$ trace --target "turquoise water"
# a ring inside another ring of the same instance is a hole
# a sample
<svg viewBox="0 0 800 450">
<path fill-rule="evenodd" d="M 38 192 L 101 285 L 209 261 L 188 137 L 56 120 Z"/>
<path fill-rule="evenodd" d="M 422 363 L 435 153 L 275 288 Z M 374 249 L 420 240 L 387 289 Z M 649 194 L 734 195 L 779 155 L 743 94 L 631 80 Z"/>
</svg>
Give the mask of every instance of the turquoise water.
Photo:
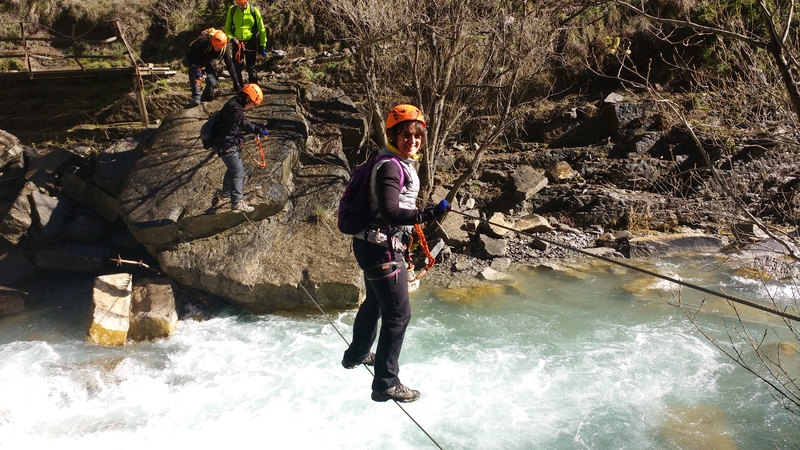
<svg viewBox="0 0 800 450">
<path fill-rule="evenodd" d="M 800 429 L 764 384 L 728 359 L 696 330 L 680 309 L 667 303 L 679 300 L 694 308 L 704 300 L 714 309 L 711 299 L 614 266 L 596 266 L 578 271 L 522 271 L 508 286 L 442 290 L 424 286 L 412 295 L 413 316 L 401 358 L 403 383 L 422 391 L 422 399 L 412 404 L 374 403 L 369 399 L 371 376 L 366 368 L 342 369 L 340 359 L 349 338 L 355 311 L 328 312 L 332 324 L 321 314 L 302 316 L 226 315 L 204 321 L 182 320 L 171 338 L 111 349 L 86 342 L 90 315 L 84 290 L 67 291 L 27 313 L 0 319 L 0 447 L 89 444 L 122 448 L 179 445 L 183 448 L 253 448 L 398 448 L 498 449 L 795 448 L 800 441 Z M 797 297 L 793 286 L 783 283 L 765 284 L 734 276 L 711 259 L 658 261 L 659 270 L 752 299 L 770 295 L 786 303 Z M 699 326 L 721 338 L 732 322 L 725 312 L 697 314 Z M 755 314 L 749 326 L 757 337 L 780 322 Z M 767 339 L 783 340 L 781 327 Z"/>
</svg>

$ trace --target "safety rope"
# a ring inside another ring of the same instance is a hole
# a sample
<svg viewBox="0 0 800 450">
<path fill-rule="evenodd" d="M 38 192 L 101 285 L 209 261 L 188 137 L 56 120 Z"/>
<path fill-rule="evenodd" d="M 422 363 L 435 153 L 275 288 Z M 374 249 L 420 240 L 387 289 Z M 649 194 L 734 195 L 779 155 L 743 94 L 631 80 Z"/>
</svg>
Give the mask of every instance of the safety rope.
<svg viewBox="0 0 800 450">
<path fill-rule="evenodd" d="M 288 270 L 289 266 L 284 259 L 280 252 L 272 252 L 273 245 L 269 245 L 268 252 L 278 257 L 281 267 L 285 268 L 289 274 L 322 315 L 345 343 L 349 347 L 350 343 L 348 340 L 338 328 L 334 322 L 303 284 L 298 276 Z M 394 400 L 395 405 L 401 409 L 406 415 L 429 439 L 438 449 L 444 449 L 425 428 L 398 402 Z M 267 243 L 268 241 L 262 230 L 253 222 L 247 214 L 242 213 L 250 225 L 256 232 L 257 237 Z M 374 372 L 368 366 L 363 365 L 372 376 L 374 377 Z"/>
<path fill-rule="evenodd" d="M 241 65 L 244 61 L 244 54 L 243 56 L 244 47 L 245 43 L 240 41 L 236 46 L 236 50 L 233 56 L 235 62 Z"/>
<path fill-rule="evenodd" d="M 260 162 L 255 158 L 253 158 L 253 161 L 257 164 L 259 168 L 263 169 L 266 167 L 266 163 L 264 150 L 260 139 L 260 136 L 257 135 L 255 139 L 260 153 L 261 160 Z"/>
<path fill-rule="evenodd" d="M 413 228 L 418 241 L 418 243 L 426 258 L 426 266 L 413 278 L 407 282 L 411 283 L 420 279 L 435 265 L 435 258 L 430 251 L 427 240 L 420 224 L 415 224 Z M 408 248 L 411 249 L 413 244 L 413 235 L 412 235 L 409 242 Z M 409 257 L 409 270 L 415 269 Z"/>
<path fill-rule="evenodd" d="M 483 218 L 477 218 L 482 222 L 493 226 L 511 231 L 521 235 L 539 239 L 547 243 L 591 257 L 598 259 L 658 278 L 692 289 L 750 307 L 788 319 L 800 322 L 800 316 L 776 309 L 728 294 L 719 292 L 678 279 L 627 263 L 618 259 L 595 254 L 582 249 L 529 233 L 523 232 L 510 227 L 495 223 Z M 453 209 L 450 211 L 472 219 L 476 219 L 476 217 Z"/>
</svg>

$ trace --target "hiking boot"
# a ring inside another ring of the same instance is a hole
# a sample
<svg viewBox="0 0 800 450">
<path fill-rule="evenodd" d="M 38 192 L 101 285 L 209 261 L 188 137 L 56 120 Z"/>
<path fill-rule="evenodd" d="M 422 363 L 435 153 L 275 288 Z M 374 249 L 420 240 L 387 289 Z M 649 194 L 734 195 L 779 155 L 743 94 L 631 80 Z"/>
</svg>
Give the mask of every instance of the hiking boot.
<svg viewBox="0 0 800 450">
<path fill-rule="evenodd" d="M 231 210 L 234 211 L 240 212 L 249 213 L 253 212 L 255 208 L 251 206 L 250 206 L 243 201 L 239 201 L 241 202 L 233 203 L 231 206 Z"/>
<path fill-rule="evenodd" d="M 363 359 L 359 362 L 349 362 L 342 359 L 342 366 L 347 369 L 353 369 L 363 364 L 369 366 L 374 366 L 375 353 L 371 352 Z"/>
<path fill-rule="evenodd" d="M 390 400 L 407 403 L 415 401 L 420 397 L 420 392 L 416 390 L 407 387 L 401 384 L 399 384 L 383 391 L 373 391 L 371 395 L 372 400 L 378 402 L 384 402 Z"/>
</svg>

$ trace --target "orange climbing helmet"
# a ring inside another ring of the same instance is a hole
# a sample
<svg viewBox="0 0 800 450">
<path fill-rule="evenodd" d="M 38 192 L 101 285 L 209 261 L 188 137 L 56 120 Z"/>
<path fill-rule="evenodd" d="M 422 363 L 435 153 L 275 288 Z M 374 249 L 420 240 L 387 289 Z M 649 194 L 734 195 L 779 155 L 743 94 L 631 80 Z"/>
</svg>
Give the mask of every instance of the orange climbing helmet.
<svg viewBox="0 0 800 450">
<path fill-rule="evenodd" d="M 390 110 L 386 120 L 386 128 L 387 130 L 393 127 L 398 123 L 405 121 L 413 120 L 421 122 L 424 128 L 427 126 L 422 113 L 417 107 L 409 104 L 402 104 L 394 107 Z"/>
<path fill-rule="evenodd" d="M 211 44 L 214 49 L 218 50 L 222 50 L 226 46 L 228 38 L 225 32 L 221 30 L 216 30 L 213 34 L 211 38 Z"/>
<path fill-rule="evenodd" d="M 242 92 L 246 94 L 252 102 L 259 106 L 263 100 L 263 94 L 261 88 L 257 85 L 253 83 L 248 83 L 243 87 Z"/>
</svg>

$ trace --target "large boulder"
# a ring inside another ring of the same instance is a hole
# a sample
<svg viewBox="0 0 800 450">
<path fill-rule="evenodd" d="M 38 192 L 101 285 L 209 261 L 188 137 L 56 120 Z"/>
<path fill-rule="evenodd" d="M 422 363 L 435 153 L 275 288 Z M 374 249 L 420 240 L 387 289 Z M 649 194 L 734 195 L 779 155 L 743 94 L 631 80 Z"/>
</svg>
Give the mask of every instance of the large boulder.
<svg viewBox="0 0 800 450">
<path fill-rule="evenodd" d="M 365 119 L 341 92 L 322 88 L 306 89 L 291 83 L 276 83 L 262 86 L 265 96 L 262 105 L 245 113 L 253 123 L 267 123 L 271 134 L 261 139 L 268 167 L 260 169 L 251 160 L 258 155 L 254 140 L 247 140 L 243 154 L 246 176 L 244 187 L 245 200 L 256 209 L 249 215 L 230 211 L 229 202 L 216 207 L 211 203 L 222 184 L 225 167 L 219 157 L 203 149 L 198 137 L 200 128 L 208 115 L 220 109 L 228 98 L 224 97 L 199 107 L 179 111 L 166 118 L 141 153 L 119 197 L 120 211 L 131 232 L 158 260 L 162 271 L 180 284 L 224 297 L 250 311 L 259 313 L 322 306 L 347 308 L 357 305 L 364 295 L 363 280 L 351 252 L 350 242 L 334 226 L 338 200 L 349 176 L 346 152 L 354 152 L 359 149 L 342 147 L 359 145 L 364 139 Z"/>
</svg>

